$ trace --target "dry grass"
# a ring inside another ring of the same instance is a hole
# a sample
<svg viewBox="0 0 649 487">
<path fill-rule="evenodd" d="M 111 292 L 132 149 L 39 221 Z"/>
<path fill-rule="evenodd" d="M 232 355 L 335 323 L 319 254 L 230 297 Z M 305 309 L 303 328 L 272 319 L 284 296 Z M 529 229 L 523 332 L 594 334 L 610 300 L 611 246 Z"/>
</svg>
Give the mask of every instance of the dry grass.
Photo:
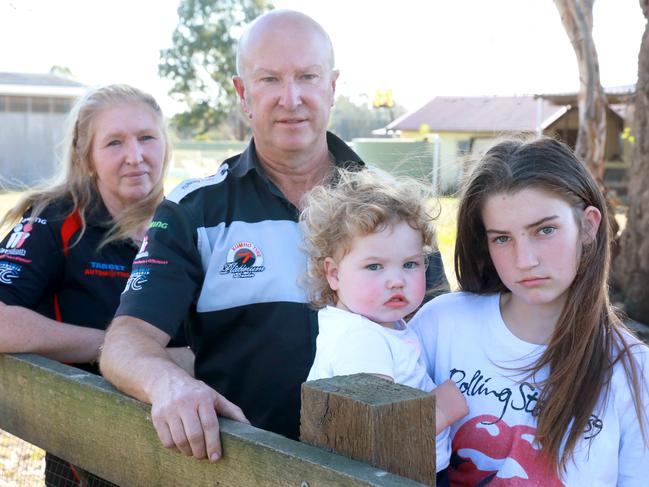
<svg viewBox="0 0 649 487">
<path fill-rule="evenodd" d="M 454 271 L 454 251 L 456 236 L 456 225 L 457 199 L 446 197 L 439 199 L 440 209 L 440 214 L 436 223 L 437 243 L 442 256 L 445 272 L 450 285 L 451 290 L 457 289 L 457 282 Z"/>
<path fill-rule="evenodd" d="M 0 217 L 4 215 L 10 208 L 14 206 L 18 199 L 21 193 L 10 192 L 8 193 L 0 193 Z"/>
<path fill-rule="evenodd" d="M 44 451 L 29 444 L 12 435 L 0 430 L 0 487 L 42 487 L 44 484 Z"/>
</svg>

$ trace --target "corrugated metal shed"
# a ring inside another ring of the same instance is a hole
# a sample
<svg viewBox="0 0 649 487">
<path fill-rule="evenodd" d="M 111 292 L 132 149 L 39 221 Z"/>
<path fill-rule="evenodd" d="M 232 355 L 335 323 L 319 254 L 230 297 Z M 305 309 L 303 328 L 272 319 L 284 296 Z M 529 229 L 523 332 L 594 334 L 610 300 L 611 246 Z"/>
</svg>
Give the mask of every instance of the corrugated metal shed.
<svg viewBox="0 0 649 487">
<path fill-rule="evenodd" d="M 63 137 L 67 116 L 76 98 L 86 91 L 86 86 L 76 81 L 52 74 L 9 73 L 3 72 L 0 76 L 0 189 L 14 189 L 23 186 L 31 186 L 53 174 L 58 164 L 57 148 Z"/>
</svg>

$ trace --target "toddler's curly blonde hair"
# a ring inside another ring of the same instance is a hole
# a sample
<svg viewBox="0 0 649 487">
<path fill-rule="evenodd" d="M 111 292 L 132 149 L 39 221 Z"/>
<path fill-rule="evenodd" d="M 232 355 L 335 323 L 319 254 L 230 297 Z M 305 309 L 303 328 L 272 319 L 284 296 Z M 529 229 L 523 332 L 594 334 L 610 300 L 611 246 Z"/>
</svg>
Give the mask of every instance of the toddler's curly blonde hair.
<svg viewBox="0 0 649 487">
<path fill-rule="evenodd" d="M 423 240 L 423 251 L 426 256 L 434 250 L 435 238 L 433 223 L 437 216 L 426 203 L 430 194 L 422 184 L 413 179 L 397 178 L 368 169 L 354 172 L 343 169 L 336 169 L 329 183 L 314 187 L 303 199 L 303 210 L 300 216 L 300 226 L 303 233 L 308 260 L 307 271 L 303 284 L 306 288 L 311 305 L 317 309 L 336 302 L 336 293 L 329 287 L 324 268 L 324 262 L 327 257 L 339 260 L 350 251 L 353 238 L 381 231 L 403 221 L 407 222 L 412 228 L 421 232 Z"/>
</svg>

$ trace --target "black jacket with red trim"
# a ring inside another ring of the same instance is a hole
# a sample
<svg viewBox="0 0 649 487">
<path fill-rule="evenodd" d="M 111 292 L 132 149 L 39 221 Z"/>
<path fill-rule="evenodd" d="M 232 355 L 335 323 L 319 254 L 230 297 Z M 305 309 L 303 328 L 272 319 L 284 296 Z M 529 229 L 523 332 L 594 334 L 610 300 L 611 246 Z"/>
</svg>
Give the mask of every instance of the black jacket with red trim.
<svg viewBox="0 0 649 487">
<path fill-rule="evenodd" d="M 48 206 L 35 221 L 30 222 L 27 213 L 11 230 L 0 243 L 0 300 L 6 304 L 26 307 L 57 321 L 104 330 L 111 322 L 130 274 L 133 259 L 139 250 L 130 242 L 123 241 L 110 243 L 98 251 L 98 247 L 109 228 L 111 217 L 103 204 L 99 199 L 93 211 L 88 212 L 86 229 L 79 240 L 81 222 L 78 212 L 74 212 L 71 201 L 62 200 Z M 183 345 L 182 340 L 176 340 L 173 345 Z"/>
</svg>

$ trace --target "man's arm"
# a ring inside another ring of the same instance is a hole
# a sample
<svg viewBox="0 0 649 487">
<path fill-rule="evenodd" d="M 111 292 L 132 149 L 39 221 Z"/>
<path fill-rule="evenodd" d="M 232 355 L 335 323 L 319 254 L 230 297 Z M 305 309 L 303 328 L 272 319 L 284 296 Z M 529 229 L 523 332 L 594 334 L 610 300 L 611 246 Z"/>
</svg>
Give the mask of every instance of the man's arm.
<svg viewBox="0 0 649 487">
<path fill-rule="evenodd" d="M 187 372 L 190 376 L 194 377 L 194 366 L 195 356 L 192 350 L 188 347 L 170 347 L 166 349 L 166 350 L 169 355 L 176 365 L 177 365 Z"/>
<path fill-rule="evenodd" d="M 100 363 L 101 371 L 106 378 L 122 391 L 152 406 L 151 413 L 153 424 L 164 447 L 178 449 L 181 453 L 199 458 L 207 457 L 212 461 L 218 460 L 222 455 L 217 414 L 242 422 L 248 422 L 240 408 L 228 401 L 221 395 L 201 381 L 196 380 L 174 362 L 165 348 L 171 337 L 148 322 L 129 316 L 118 316 L 108 329 Z"/>
<path fill-rule="evenodd" d="M 57 322 L 29 309 L 22 306 L 7 305 L 0 301 L 0 353 L 35 353 L 60 361 L 78 363 L 92 362 L 97 359 L 99 348 L 104 338 L 104 331 L 95 329 Z"/>
<path fill-rule="evenodd" d="M 433 253 L 428 256 L 428 265 L 426 271 L 426 288 L 428 292 L 425 300 L 426 302 L 436 296 L 449 291 L 449 284 L 446 276 L 440 251 L 436 248 Z"/>
</svg>

